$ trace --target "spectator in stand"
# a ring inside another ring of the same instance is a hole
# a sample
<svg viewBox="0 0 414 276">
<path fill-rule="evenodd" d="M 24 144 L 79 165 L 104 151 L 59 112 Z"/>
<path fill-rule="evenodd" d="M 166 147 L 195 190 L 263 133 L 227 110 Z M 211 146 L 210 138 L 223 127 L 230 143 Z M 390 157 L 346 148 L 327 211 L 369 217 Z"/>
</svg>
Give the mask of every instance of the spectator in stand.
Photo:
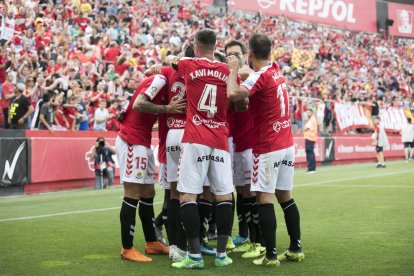
<svg viewBox="0 0 414 276">
<path fill-rule="evenodd" d="M 39 117 L 39 130 L 48 130 L 52 133 L 54 132 L 53 127 L 54 115 L 53 108 L 51 104 L 51 94 L 47 93 L 43 95 L 43 101 L 40 112 Z"/>
<path fill-rule="evenodd" d="M 9 108 L 9 112 L 8 121 L 11 129 L 27 129 L 28 127 L 27 122 L 27 118 L 34 112 L 34 108 L 31 104 L 29 99 L 22 94 L 25 89 L 25 85 L 22 83 L 18 83 L 13 91 L 15 92 L 14 96 L 11 100 Z"/>
<path fill-rule="evenodd" d="M 307 117 L 304 127 L 305 149 L 306 153 L 307 165 L 307 172 L 308 174 L 312 174 L 316 172 L 316 162 L 314 150 L 315 144 L 317 140 L 318 128 L 317 120 L 311 108 L 306 111 Z"/>
<path fill-rule="evenodd" d="M 404 125 L 402 130 L 401 133 L 402 142 L 404 143 L 404 147 L 405 161 L 408 162 L 413 160 L 414 154 L 414 125 L 412 124 L 412 120 L 411 118 L 407 118 L 407 124 Z"/>
<path fill-rule="evenodd" d="M 108 105 L 107 104 L 106 100 L 100 98 L 99 103 L 99 108 L 95 110 L 94 118 L 94 122 L 93 129 L 96 131 L 107 131 L 106 125 L 109 120 L 115 116 L 111 115 L 110 115 L 106 107 Z"/>
<path fill-rule="evenodd" d="M 6 80 L 2 85 L 1 105 L 4 118 L 4 128 L 6 129 L 10 128 L 10 125 L 8 121 L 9 113 L 9 108 L 11 101 L 14 96 L 15 87 L 13 83 L 13 74 L 9 71 L 6 75 Z"/>
<path fill-rule="evenodd" d="M 384 148 L 389 146 L 388 139 L 383 125 L 381 122 L 379 117 L 375 117 L 374 120 L 375 127 L 375 131 L 372 136 L 373 142 L 373 144 L 375 147 L 378 163 L 377 168 L 386 168 L 384 160 L 384 156 L 383 152 Z"/>
<path fill-rule="evenodd" d="M 108 109 L 109 116 L 111 117 L 107 122 L 107 130 L 112 131 L 118 131 L 119 129 L 119 122 L 120 121 L 116 120 L 116 116 L 118 113 L 118 105 L 119 101 L 115 99 L 113 99 L 112 101 L 111 99 L 111 104 L 109 108 Z"/>
</svg>

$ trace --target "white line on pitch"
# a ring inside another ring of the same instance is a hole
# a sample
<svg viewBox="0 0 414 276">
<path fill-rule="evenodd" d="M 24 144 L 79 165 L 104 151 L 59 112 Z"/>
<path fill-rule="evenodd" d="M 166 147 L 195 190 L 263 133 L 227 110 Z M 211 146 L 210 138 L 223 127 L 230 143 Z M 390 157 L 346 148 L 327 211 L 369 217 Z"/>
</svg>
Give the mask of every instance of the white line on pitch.
<svg viewBox="0 0 414 276">
<path fill-rule="evenodd" d="M 314 187 L 321 187 L 323 186 L 323 188 L 328 187 L 345 187 L 368 188 L 401 188 L 414 189 L 414 186 L 409 186 L 399 185 L 395 186 L 389 185 L 356 185 L 348 184 L 350 185 L 344 184 L 334 184 L 332 185 L 314 185 Z"/>
<path fill-rule="evenodd" d="M 3 222 L 14 221 L 23 220 L 27 220 L 52 217 L 59 216 L 61 216 L 86 213 L 100 212 L 113 210 L 120 209 L 120 206 L 117 207 L 104 208 L 96 209 L 84 210 L 76 211 L 72 211 L 57 213 L 47 214 L 34 216 L 18 217 L 14 218 L 0 219 L 0 223 Z M 154 205 L 162 204 L 164 202 L 154 202 Z"/>
<path fill-rule="evenodd" d="M 339 182 L 356 180 L 369 178 L 373 178 L 385 176 L 395 175 L 407 173 L 414 173 L 414 170 L 406 170 L 408 171 L 395 172 L 379 174 L 371 175 L 356 177 L 345 178 L 328 180 L 324 181 L 313 182 L 302 184 L 298 184 L 294 186 L 297 187 L 315 186 L 327 184 Z M 393 187 L 397 187 L 399 186 L 395 186 Z"/>
</svg>

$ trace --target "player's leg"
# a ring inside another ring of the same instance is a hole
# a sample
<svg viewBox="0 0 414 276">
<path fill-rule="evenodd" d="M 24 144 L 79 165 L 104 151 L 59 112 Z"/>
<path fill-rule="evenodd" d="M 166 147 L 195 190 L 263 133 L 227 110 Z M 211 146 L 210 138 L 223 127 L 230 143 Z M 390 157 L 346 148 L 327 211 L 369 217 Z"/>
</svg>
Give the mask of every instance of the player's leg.
<svg viewBox="0 0 414 276">
<path fill-rule="evenodd" d="M 278 256 L 280 260 L 301 261 L 304 259 L 304 255 L 301 244 L 300 219 L 300 214 L 296 203 L 292 197 L 292 194 L 294 170 L 295 150 L 293 146 L 286 150 L 286 154 L 279 169 L 279 172 L 276 184 L 276 190 L 275 195 L 284 213 L 285 222 L 290 239 L 290 244 L 288 250 L 281 255 Z"/>
<path fill-rule="evenodd" d="M 124 189 L 124 195 L 120 213 L 121 235 L 122 246 L 121 255 L 123 259 L 131 260 L 139 262 L 148 262 L 153 260 L 136 251 L 133 245 L 133 241 L 135 232 L 136 216 L 137 208 L 140 195 L 139 184 L 137 183 L 133 173 L 134 148 L 129 146 L 119 137 L 116 138 L 116 150 L 120 168 L 120 179 Z"/>
<path fill-rule="evenodd" d="M 265 154 L 253 154 L 253 164 L 252 185 L 251 190 L 257 192 L 257 204 L 259 216 L 259 221 L 261 233 L 266 247 L 266 254 L 261 258 L 254 260 L 253 263 L 257 265 L 270 266 L 275 266 L 279 265 L 279 261 L 277 260 L 276 239 L 276 229 L 277 225 L 273 201 L 274 199 L 274 194 L 276 187 L 276 181 L 278 176 L 280 164 L 282 163 L 285 150 L 281 150 L 279 151 L 272 152 Z"/>
<path fill-rule="evenodd" d="M 414 157 L 414 141 L 410 143 L 410 154 L 409 161 L 412 161 Z"/>
<path fill-rule="evenodd" d="M 202 184 L 207 174 L 208 165 L 204 157 L 210 155 L 209 147 L 201 145 L 189 143 L 183 143 L 182 154 L 180 162 L 180 166 L 179 179 L 177 188 L 180 193 L 180 215 L 186 234 L 188 245 L 188 256 L 180 262 L 176 262 L 171 265 L 175 268 L 203 268 L 204 264 L 201 253 L 200 234 L 200 219 L 196 199 L 197 201 L 197 195 L 203 192 Z"/>
<path fill-rule="evenodd" d="M 410 157 L 410 152 L 409 143 L 405 142 L 404 143 L 404 154 L 405 160 L 407 163 Z"/>
<path fill-rule="evenodd" d="M 200 234 L 201 250 L 202 254 L 207 255 L 216 255 L 216 249 L 208 245 L 207 231 L 207 227 L 212 215 L 212 208 L 214 199 L 214 195 L 211 192 L 210 188 L 210 184 L 207 178 L 206 178 L 203 184 L 203 194 L 199 197 L 197 201 L 199 214 L 200 218 Z"/>
<path fill-rule="evenodd" d="M 170 257 L 175 262 L 181 261 L 187 255 L 187 242 L 184 229 L 183 228 L 180 215 L 180 208 L 179 193 L 177 190 L 178 173 L 182 146 L 181 142 L 183 134 L 183 129 L 171 129 L 168 131 L 166 143 L 167 149 L 166 155 L 167 159 L 167 182 L 170 183 L 171 190 L 170 191 L 170 199 L 167 212 L 167 217 L 169 232 Z"/>
<path fill-rule="evenodd" d="M 249 238 L 249 232 L 248 219 L 250 222 L 251 210 L 251 203 L 250 198 L 254 196 L 255 198 L 255 194 L 252 195 L 250 191 L 251 172 L 252 166 L 252 153 L 251 149 L 241 152 L 235 152 L 234 157 L 234 177 L 233 181 L 236 188 L 237 194 L 237 202 L 236 206 L 238 219 L 239 223 L 239 232 L 237 236 L 233 238 L 233 243 L 236 245 L 241 245 L 247 242 Z"/>
<path fill-rule="evenodd" d="M 209 162 L 208 178 L 210 182 L 211 191 L 215 194 L 216 202 L 216 214 L 221 214 L 216 216 L 217 232 L 217 251 L 215 263 L 216 266 L 226 266 L 231 264 L 232 260 L 227 256 L 226 249 L 228 239 L 231 232 L 231 226 L 233 211 L 232 197 L 233 185 L 231 167 L 231 159 L 230 154 L 226 151 L 213 148 L 211 154 L 214 157 Z"/>
<path fill-rule="evenodd" d="M 166 231 L 168 239 L 170 240 L 167 221 L 167 216 L 168 204 L 170 200 L 170 186 L 166 179 L 166 164 L 162 163 L 161 162 L 159 166 L 158 181 L 160 188 L 164 190 L 164 196 L 162 209 L 158 216 L 155 219 L 155 230 L 156 236 L 158 241 L 166 245 L 166 242 L 163 235 L 162 230 L 164 224 Z"/>
<path fill-rule="evenodd" d="M 139 183 L 139 188 L 140 198 L 138 211 L 142 226 L 146 242 L 145 247 L 145 252 L 148 254 L 168 254 L 168 247 L 157 241 L 155 232 L 154 219 L 154 209 L 153 205 L 155 194 L 154 184 L 155 180 L 154 176 L 155 170 L 155 162 L 153 153 L 151 149 L 140 145 L 134 147 L 134 162 L 133 167 L 135 178 L 137 178 L 137 183 Z"/>
</svg>

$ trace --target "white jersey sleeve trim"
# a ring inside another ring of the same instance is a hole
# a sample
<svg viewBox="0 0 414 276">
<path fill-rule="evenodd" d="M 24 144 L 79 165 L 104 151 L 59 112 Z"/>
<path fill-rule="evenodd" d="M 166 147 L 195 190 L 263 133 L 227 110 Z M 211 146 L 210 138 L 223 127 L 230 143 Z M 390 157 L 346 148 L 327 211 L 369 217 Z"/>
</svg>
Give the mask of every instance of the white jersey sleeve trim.
<svg viewBox="0 0 414 276">
<path fill-rule="evenodd" d="M 257 82 L 261 75 L 269 69 L 272 65 L 270 63 L 270 65 L 263 67 L 258 71 L 256 72 L 251 73 L 249 76 L 249 77 L 240 85 L 244 87 L 250 92 L 254 86 Z"/>
<path fill-rule="evenodd" d="M 152 100 L 156 97 L 160 90 L 165 86 L 167 82 L 165 77 L 162 75 L 155 75 L 150 85 L 146 91 L 143 93 L 147 96 Z"/>
</svg>

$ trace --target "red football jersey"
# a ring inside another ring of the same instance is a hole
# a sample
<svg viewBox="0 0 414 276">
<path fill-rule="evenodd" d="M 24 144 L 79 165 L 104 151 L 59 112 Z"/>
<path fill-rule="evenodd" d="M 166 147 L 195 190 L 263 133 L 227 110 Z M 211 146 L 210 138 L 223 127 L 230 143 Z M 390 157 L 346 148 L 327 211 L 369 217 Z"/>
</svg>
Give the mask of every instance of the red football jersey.
<svg viewBox="0 0 414 276">
<path fill-rule="evenodd" d="M 133 95 L 125 112 L 124 117 L 120 124 L 120 130 L 117 134 L 126 141 L 128 145 L 142 145 L 149 148 L 151 144 L 151 138 L 152 128 L 157 119 L 157 115 L 152 113 L 136 112 L 133 109 L 133 104 L 138 94 L 144 94 L 155 104 L 162 104 L 167 90 L 165 77 L 161 75 L 154 75 L 142 81 Z"/>
<path fill-rule="evenodd" d="M 158 161 L 165 164 L 167 163 L 166 158 L 166 142 L 168 130 L 167 123 L 167 115 L 169 114 L 159 114 L 158 117 L 158 130 L 159 140 L 158 157 Z"/>
<path fill-rule="evenodd" d="M 233 133 L 233 142 L 235 146 L 235 152 L 240 152 L 244 151 L 248 149 L 252 149 L 254 144 L 253 116 L 251 110 L 250 106 L 246 112 L 233 112 L 233 122 L 234 126 Z"/>
<path fill-rule="evenodd" d="M 186 88 L 184 82 L 184 77 L 178 72 L 169 66 L 161 67 L 161 74 L 166 77 L 168 85 L 168 102 L 170 102 L 172 98 L 178 95 L 180 99 L 186 98 L 185 92 Z M 181 129 L 185 127 L 186 117 L 187 115 L 184 113 L 176 113 L 174 114 L 167 114 L 167 120 L 166 118 L 167 125 L 169 129 Z"/>
<path fill-rule="evenodd" d="M 184 76 L 188 105 L 186 121 L 186 125 L 182 142 L 196 143 L 228 151 L 228 136 L 229 130 L 226 116 L 228 107 L 226 90 L 229 73 L 229 70 L 226 64 L 216 61 L 209 60 L 205 58 L 181 58 L 177 64 L 178 72 Z"/>
<path fill-rule="evenodd" d="M 253 127 L 254 139 L 253 152 L 257 154 L 261 154 L 283 149 L 287 148 L 293 145 L 293 138 L 291 126 L 289 107 L 289 97 L 283 74 L 276 63 L 274 62 L 257 72 L 253 72 L 242 84 L 249 92 L 251 96 L 249 100 L 249 105 L 252 110 L 253 118 Z"/>
</svg>

